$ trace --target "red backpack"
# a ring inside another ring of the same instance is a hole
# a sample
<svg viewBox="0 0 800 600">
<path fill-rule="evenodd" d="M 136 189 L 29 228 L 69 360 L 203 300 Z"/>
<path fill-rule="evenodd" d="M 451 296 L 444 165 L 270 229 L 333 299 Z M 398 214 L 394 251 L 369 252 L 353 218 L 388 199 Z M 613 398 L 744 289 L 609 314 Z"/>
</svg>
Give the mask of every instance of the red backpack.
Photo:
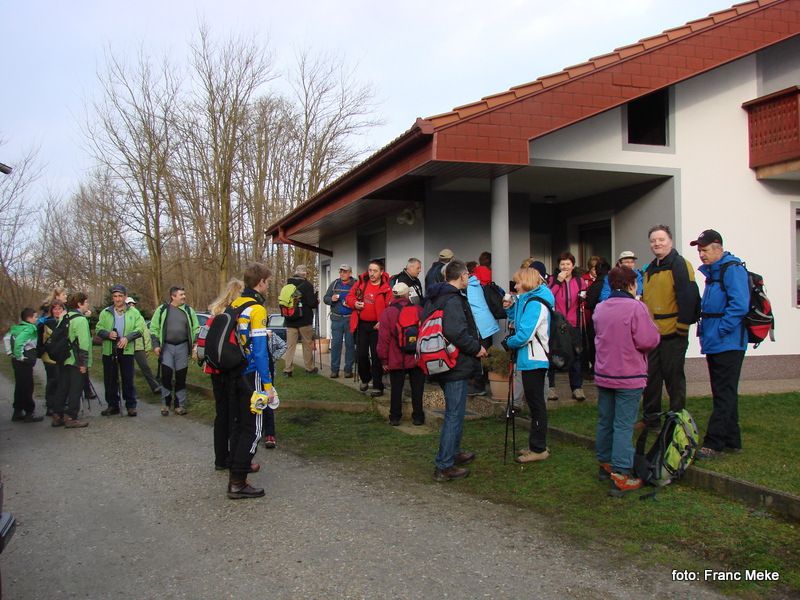
<svg viewBox="0 0 800 600">
<path fill-rule="evenodd" d="M 458 358 L 459 352 L 458 348 L 447 340 L 443 333 L 443 310 L 440 308 L 435 310 L 426 318 L 422 322 L 419 328 L 417 346 L 417 364 L 426 375 L 434 375 L 444 373 L 454 368 Z"/>
<path fill-rule="evenodd" d="M 400 308 L 398 307 L 399 313 L 396 328 L 397 338 L 398 344 L 402 352 L 406 354 L 416 354 L 420 325 L 418 309 L 415 305 L 410 305 Z"/>
</svg>

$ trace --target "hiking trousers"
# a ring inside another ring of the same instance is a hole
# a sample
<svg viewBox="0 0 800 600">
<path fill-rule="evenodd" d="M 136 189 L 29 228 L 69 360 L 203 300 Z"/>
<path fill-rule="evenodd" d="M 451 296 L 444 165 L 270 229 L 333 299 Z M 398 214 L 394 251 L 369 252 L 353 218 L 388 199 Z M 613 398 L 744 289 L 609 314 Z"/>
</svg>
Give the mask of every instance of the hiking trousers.
<svg viewBox="0 0 800 600">
<path fill-rule="evenodd" d="M 727 448 L 739 450 L 742 446 L 738 415 L 738 386 L 741 369 L 745 352 L 736 350 L 706 355 L 709 372 L 712 395 L 712 409 L 703 445 L 714 450 L 721 451 Z"/>
<path fill-rule="evenodd" d="M 237 376 L 231 375 L 233 382 L 226 386 L 228 397 L 228 417 L 230 421 L 230 474 L 231 480 L 242 481 L 246 479 L 250 470 L 250 466 L 258 448 L 258 443 L 262 435 L 263 413 L 257 414 L 250 411 L 250 400 L 254 390 L 261 389 L 261 380 L 255 371 L 247 374 Z"/>
<path fill-rule="evenodd" d="M 285 362 L 284 371 L 291 373 L 293 369 L 293 363 L 295 355 L 296 346 L 299 338 L 302 344 L 304 366 L 306 371 L 312 371 L 314 368 L 313 346 L 314 342 L 313 337 L 314 331 L 311 325 L 299 327 L 286 326 L 287 344 L 287 349 L 284 356 Z"/>
<path fill-rule="evenodd" d="M 34 383 L 33 370 L 35 362 L 22 361 L 12 358 L 12 363 L 15 380 L 13 410 L 15 414 L 22 413 L 33 414 L 35 409 L 35 403 L 33 399 Z"/>
<path fill-rule="evenodd" d="M 684 369 L 685 356 L 688 345 L 688 336 L 673 335 L 669 337 L 662 338 L 658 346 L 648 354 L 648 379 L 643 395 L 643 418 L 649 425 L 659 425 L 659 419 L 655 416 L 662 411 L 662 388 L 665 384 L 669 398 L 669 410 L 678 411 L 684 408 L 686 403 L 686 381 Z"/>
<path fill-rule="evenodd" d="M 530 451 L 538 453 L 544 452 L 547 448 L 546 439 L 548 420 L 544 389 L 544 380 L 547 369 L 520 370 L 525 397 L 531 416 L 528 446 Z"/>
</svg>

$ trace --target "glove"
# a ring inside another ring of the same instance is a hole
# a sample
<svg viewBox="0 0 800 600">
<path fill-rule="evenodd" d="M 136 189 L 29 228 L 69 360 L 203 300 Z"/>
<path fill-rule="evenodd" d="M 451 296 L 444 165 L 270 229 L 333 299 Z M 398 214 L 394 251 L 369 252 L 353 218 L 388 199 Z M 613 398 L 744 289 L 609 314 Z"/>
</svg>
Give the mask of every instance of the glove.
<svg viewBox="0 0 800 600">
<path fill-rule="evenodd" d="M 509 347 L 507 342 L 509 338 L 509 336 L 506 336 L 501 342 L 501 346 L 505 349 L 503 350 L 510 351 L 511 349 Z"/>
<path fill-rule="evenodd" d="M 269 397 L 266 393 L 255 391 L 251 394 L 250 405 L 250 412 L 254 414 L 261 414 L 268 405 L 269 401 Z"/>
</svg>

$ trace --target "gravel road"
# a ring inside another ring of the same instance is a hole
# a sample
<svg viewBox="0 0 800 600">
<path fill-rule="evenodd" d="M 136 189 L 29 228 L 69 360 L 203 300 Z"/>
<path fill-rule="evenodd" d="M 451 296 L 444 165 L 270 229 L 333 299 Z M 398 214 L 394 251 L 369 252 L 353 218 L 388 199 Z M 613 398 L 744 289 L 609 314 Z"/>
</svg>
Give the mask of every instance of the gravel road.
<svg viewBox="0 0 800 600">
<path fill-rule="evenodd" d="M 138 418 L 89 416 L 90 427 L 70 431 L 48 425 L 11 423 L 11 387 L 8 379 L 0 379 L 0 462 L 6 490 L 6 506 L 18 519 L 17 533 L 0 559 L 5 598 L 12 600 L 78 598 L 102 599 L 341 598 L 531 598 L 586 599 L 670 597 L 715 598 L 717 594 L 701 585 L 672 582 L 669 568 L 646 574 L 623 564 L 600 547 L 581 548 L 552 534 L 533 514 L 457 494 L 457 484 L 418 485 L 300 458 L 285 451 L 260 449 L 256 459 L 264 466 L 252 479 L 268 490 L 265 499 L 230 501 L 224 496 L 227 474 L 214 471 L 210 427 L 182 417 L 162 418 L 154 405 L 141 404 Z"/>
</svg>

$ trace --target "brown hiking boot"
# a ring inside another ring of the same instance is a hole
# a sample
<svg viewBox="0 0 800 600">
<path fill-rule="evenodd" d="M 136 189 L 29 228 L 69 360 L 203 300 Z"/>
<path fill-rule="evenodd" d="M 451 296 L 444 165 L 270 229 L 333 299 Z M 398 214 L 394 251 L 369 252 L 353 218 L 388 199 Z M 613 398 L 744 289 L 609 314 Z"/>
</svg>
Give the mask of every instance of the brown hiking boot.
<svg viewBox="0 0 800 600">
<path fill-rule="evenodd" d="M 80 428 L 87 427 L 88 423 L 65 415 L 63 422 L 65 428 Z"/>
<path fill-rule="evenodd" d="M 476 457 L 475 453 L 471 452 L 460 452 L 455 456 L 454 461 L 456 466 L 462 466 L 471 463 Z"/>
<path fill-rule="evenodd" d="M 458 467 L 454 465 L 446 469 L 435 469 L 433 476 L 433 479 L 438 482 L 445 482 L 466 477 L 470 474 L 469 469 Z"/>
<path fill-rule="evenodd" d="M 264 489 L 251 486 L 247 480 L 240 481 L 230 480 L 229 482 L 227 494 L 228 498 L 233 499 L 242 499 L 263 497 L 265 493 Z"/>
<path fill-rule="evenodd" d="M 59 427 L 64 425 L 64 420 L 62 416 L 55 414 L 52 415 L 52 419 L 51 426 L 54 427 Z"/>
</svg>

